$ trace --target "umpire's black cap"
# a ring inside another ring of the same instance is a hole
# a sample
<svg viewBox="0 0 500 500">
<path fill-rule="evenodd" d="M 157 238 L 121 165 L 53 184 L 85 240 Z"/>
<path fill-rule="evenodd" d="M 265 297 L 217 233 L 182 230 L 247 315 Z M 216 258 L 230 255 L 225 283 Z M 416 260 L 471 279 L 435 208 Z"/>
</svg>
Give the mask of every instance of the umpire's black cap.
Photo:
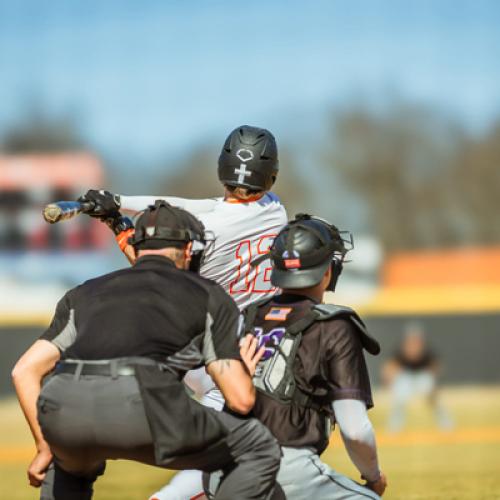
<svg viewBox="0 0 500 500">
<path fill-rule="evenodd" d="M 135 234 L 129 239 L 129 243 L 134 246 L 137 250 L 146 249 L 157 249 L 169 247 L 183 248 L 189 241 L 196 241 L 205 244 L 204 230 L 204 226 L 194 215 L 183 209 L 173 206 L 162 200 L 156 200 L 155 204 L 150 206 L 141 213 L 135 224 Z"/>
</svg>

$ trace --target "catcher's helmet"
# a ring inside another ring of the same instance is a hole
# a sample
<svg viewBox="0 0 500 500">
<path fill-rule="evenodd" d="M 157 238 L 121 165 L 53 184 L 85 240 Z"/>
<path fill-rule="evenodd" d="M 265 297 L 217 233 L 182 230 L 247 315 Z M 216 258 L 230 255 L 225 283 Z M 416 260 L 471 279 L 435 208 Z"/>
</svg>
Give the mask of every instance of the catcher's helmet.
<svg viewBox="0 0 500 500">
<path fill-rule="evenodd" d="M 276 142 L 274 137 L 268 130 L 245 125 L 235 128 L 227 138 L 222 149 L 218 162 L 218 173 L 219 179 L 224 185 L 244 187 L 253 190 L 269 190 L 275 181 L 278 170 L 278 158 Z"/>
<path fill-rule="evenodd" d="M 344 259 L 347 252 L 353 248 L 352 234 L 348 232 L 341 232 L 333 225 L 322 219 L 306 214 L 298 214 L 295 219 L 282 229 L 275 239 L 270 251 L 273 267 L 271 278 L 272 284 L 279 287 L 296 289 L 312 287 L 320 283 L 330 265 L 332 269 L 332 278 L 326 290 L 334 291 L 338 278 L 342 271 Z"/>
<path fill-rule="evenodd" d="M 198 272 L 206 243 L 204 226 L 197 218 L 187 211 L 169 204 L 163 200 L 156 200 L 155 204 L 150 206 L 140 214 L 136 222 L 134 235 L 129 238 L 129 242 L 136 250 L 147 249 L 159 249 L 168 247 L 183 248 L 188 242 L 193 242 L 190 269 Z"/>
</svg>

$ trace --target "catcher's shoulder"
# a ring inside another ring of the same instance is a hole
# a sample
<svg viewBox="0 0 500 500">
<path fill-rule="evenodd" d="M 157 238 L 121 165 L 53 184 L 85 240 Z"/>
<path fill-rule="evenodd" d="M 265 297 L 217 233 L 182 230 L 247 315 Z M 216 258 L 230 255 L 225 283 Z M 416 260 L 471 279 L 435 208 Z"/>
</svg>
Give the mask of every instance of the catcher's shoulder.
<svg viewBox="0 0 500 500">
<path fill-rule="evenodd" d="M 369 332 L 367 327 L 355 310 L 348 306 L 333 304 L 316 304 L 313 309 L 318 313 L 317 321 L 328 321 L 343 322 L 347 332 L 356 332 L 360 339 L 362 344 L 366 351 L 373 355 L 379 354 L 380 350 L 380 346 L 378 342 Z"/>
<path fill-rule="evenodd" d="M 339 319 L 354 316 L 361 320 L 355 310 L 348 306 L 341 305 L 335 304 L 320 304 L 316 304 L 313 309 L 318 313 L 317 321 L 325 321 L 335 319 Z"/>
</svg>

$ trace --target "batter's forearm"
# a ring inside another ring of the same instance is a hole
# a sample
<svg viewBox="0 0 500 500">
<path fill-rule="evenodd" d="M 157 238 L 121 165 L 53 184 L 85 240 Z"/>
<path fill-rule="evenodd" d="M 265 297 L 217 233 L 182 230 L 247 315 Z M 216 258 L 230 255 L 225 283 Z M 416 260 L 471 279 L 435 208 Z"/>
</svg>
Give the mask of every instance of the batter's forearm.
<svg viewBox="0 0 500 500">
<path fill-rule="evenodd" d="M 120 210 L 134 213 L 139 212 L 145 209 L 150 205 L 154 205 L 156 199 L 163 199 L 167 201 L 167 197 L 157 196 L 135 196 L 119 195 L 120 199 Z"/>
<path fill-rule="evenodd" d="M 137 256 L 133 246 L 129 242 L 129 238 L 133 236 L 134 232 L 134 228 L 130 228 L 121 232 L 114 237 L 120 249 L 127 259 L 131 265 L 134 265 L 137 259 Z"/>
<path fill-rule="evenodd" d="M 168 203 L 177 207 L 182 208 L 196 215 L 197 214 L 210 211 L 218 200 L 212 198 L 206 199 L 191 199 L 169 196 L 134 196 L 120 195 L 120 209 L 124 211 L 133 212 L 138 212 L 144 210 L 149 205 L 154 205 L 155 201 L 159 199 L 164 200 Z"/>
</svg>

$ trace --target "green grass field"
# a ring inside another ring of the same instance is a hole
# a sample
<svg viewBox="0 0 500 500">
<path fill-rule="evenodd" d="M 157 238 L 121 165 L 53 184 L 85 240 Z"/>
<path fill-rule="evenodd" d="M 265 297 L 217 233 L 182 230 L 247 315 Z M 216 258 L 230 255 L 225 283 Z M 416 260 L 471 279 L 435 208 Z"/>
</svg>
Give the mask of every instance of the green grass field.
<svg viewBox="0 0 500 500">
<path fill-rule="evenodd" d="M 376 394 L 376 408 L 370 412 L 377 434 L 381 464 L 388 477 L 389 487 L 384 498 L 408 500 L 463 500 L 468 499 L 487 500 L 500 499 L 500 387 L 488 388 L 466 388 L 444 390 L 442 396 L 455 421 L 455 429 L 444 433 L 436 429 L 429 410 L 422 401 L 416 401 L 410 408 L 407 429 L 396 435 L 387 434 L 384 429 L 388 406 L 388 396 L 382 392 Z M 9 399 L 0 403 L 0 499 L 7 500 L 36 499 L 38 492 L 27 485 L 25 470 L 34 452 L 29 432 L 15 400 Z M 105 476 L 97 481 L 95 498 L 103 500 L 146 500 L 150 494 L 169 479 L 171 472 L 123 461 L 115 462 L 110 461 Z M 357 475 L 340 442 L 336 430 L 330 447 L 322 458 L 340 471 L 356 479 Z"/>
</svg>

